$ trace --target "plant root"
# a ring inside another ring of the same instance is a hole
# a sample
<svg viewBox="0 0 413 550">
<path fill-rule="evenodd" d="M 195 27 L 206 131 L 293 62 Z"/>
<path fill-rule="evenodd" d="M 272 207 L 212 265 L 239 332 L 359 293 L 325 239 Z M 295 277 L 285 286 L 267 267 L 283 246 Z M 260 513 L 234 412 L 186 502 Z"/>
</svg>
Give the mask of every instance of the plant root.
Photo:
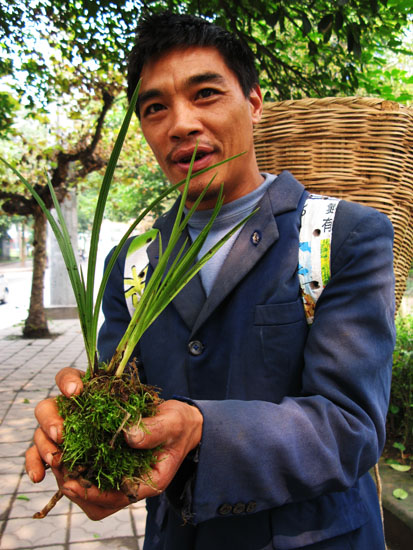
<svg viewBox="0 0 413 550">
<path fill-rule="evenodd" d="M 59 489 L 53 496 L 47 504 L 41 511 L 36 513 L 33 515 L 33 519 L 41 519 L 45 518 L 48 514 L 54 507 L 60 499 L 64 496 L 62 491 Z"/>
<path fill-rule="evenodd" d="M 120 488 L 123 493 L 128 497 L 130 503 L 134 503 L 138 501 L 139 499 L 138 495 L 140 486 L 140 482 L 138 481 L 134 481 L 128 478 L 124 478 L 123 480 Z"/>
<path fill-rule="evenodd" d="M 125 411 L 125 416 L 121 424 L 114 435 L 109 444 L 109 445 L 112 449 L 114 448 L 114 444 L 119 434 L 123 429 L 128 420 L 130 419 L 131 415 L 130 413 Z"/>
</svg>

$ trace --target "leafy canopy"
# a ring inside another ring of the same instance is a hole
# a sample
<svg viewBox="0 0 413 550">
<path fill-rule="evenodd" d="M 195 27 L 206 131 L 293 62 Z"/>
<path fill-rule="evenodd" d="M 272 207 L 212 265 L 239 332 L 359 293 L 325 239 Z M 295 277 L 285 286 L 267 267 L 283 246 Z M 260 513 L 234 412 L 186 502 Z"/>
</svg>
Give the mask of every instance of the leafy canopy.
<svg viewBox="0 0 413 550">
<path fill-rule="evenodd" d="M 406 34 L 411 25 L 411 0 L 179 0 L 149 0 L 132 2 L 124 0 L 16 0 L 11 3 L 0 0 L 0 37 L 3 47 L 0 56 L 0 74 L 26 73 L 24 78 L 14 82 L 15 88 L 33 104 L 41 97 L 46 101 L 59 89 L 70 86 L 70 82 L 58 82 L 50 69 L 50 53 L 45 43 L 58 48 L 62 58 L 74 66 L 83 68 L 86 81 L 95 70 L 125 74 L 126 58 L 132 44 L 137 21 L 142 10 L 157 11 L 167 8 L 171 10 L 203 15 L 234 32 L 248 42 L 256 54 L 263 84 L 268 89 L 268 95 L 278 100 L 296 98 L 306 95 L 316 97 L 341 94 L 351 95 L 360 89 L 366 93 L 387 97 L 393 91 L 387 87 L 397 81 L 400 101 L 409 101 L 412 82 L 412 76 L 408 69 L 393 66 L 390 75 L 377 74 L 384 71 L 391 55 L 394 62 L 401 56 L 411 60 L 412 51 Z M 43 46 L 39 48 L 39 40 L 43 40 Z"/>
</svg>

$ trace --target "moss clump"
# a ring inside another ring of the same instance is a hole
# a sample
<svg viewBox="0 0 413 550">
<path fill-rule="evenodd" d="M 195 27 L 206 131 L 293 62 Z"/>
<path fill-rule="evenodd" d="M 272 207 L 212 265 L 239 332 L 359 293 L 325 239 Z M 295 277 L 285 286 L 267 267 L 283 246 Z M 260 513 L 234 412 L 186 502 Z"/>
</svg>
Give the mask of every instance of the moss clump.
<svg viewBox="0 0 413 550">
<path fill-rule="evenodd" d="M 145 474 L 150 475 L 150 470 L 156 462 L 156 449 L 138 450 L 130 448 L 124 440 L 122 430 L 129 426 L 141 423 L 142 418 L 155 415 L 160 400 L 155 389 L 142 384 L 136 374 L 113 377 L 101 371 L 92 378 L 84 377 L 84 389 L 80 396 L 67 397 L 60 395 L 57 399 L 59 414 L 64 418 L 64 441 L 62 445 L 62 462 L 71 477 L 80 477 L 85 486 L 92 483 L 102 490 L 125 489 L 130 493 L 130 487 L 139 483 Z"/>
</svg>

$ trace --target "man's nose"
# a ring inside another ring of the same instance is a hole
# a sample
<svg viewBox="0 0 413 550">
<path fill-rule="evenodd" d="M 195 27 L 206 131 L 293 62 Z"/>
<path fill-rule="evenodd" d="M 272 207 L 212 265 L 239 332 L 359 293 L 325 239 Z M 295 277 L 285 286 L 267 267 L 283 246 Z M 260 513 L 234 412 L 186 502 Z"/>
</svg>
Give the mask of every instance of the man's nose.
<svg viewBox="0 0 413 550">
<path fill-rule="evenodd" d="M 178 140 L 187 138 L 189 136 L 197 135 L 202 129 L 202 124 L 196 112 L 187 105 L 182 104 L 180 105 L 176 105 L 172 110 L 172 121 L 169 130 L 169 137 L 173 140 Z"/>
</svg>

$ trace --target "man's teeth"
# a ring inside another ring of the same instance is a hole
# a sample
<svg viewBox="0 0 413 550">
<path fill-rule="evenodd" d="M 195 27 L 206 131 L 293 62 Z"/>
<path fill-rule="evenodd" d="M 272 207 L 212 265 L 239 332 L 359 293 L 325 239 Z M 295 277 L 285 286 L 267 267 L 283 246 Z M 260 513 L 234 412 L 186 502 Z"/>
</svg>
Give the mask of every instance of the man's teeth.
<svg viewBox="0 0 413 550">
<path fill-rule="evenodd" d="M 207 153 L 205 152 L 200 152 L 196 154 L 195 159 L 195 160 L 199 160 L 204 157 Z M 191 155 L 181 159 L 180 162 L 185 163 L 190 163 L 192 158 L 192 155 Z"/>
</svg>

